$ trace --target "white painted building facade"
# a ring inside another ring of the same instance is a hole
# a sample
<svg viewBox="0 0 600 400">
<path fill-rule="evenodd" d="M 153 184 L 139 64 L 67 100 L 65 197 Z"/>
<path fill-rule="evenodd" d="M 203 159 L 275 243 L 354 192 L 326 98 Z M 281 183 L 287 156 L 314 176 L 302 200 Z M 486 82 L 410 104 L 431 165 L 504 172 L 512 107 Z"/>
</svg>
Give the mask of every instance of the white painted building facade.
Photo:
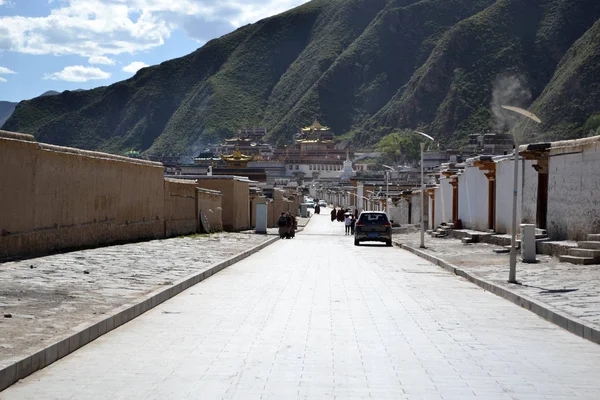
<svg viewBox="0 0 600 400">
<path fill-rule="evenodd" d="M 519 148 L 521 156 L 518 163 L 517 206 L 517 230 L 521 223 L 543 224 L 551 240 L 585 240 L 587 234 L 600 232 L 600 173 L 600 136 L 589 138 L 549 143 L 543 150 L 539 150 L 540 145 L 524 145 Z M 458 216 L 464 228 L 487 232 L 489 227 L 490 207 L 492 207 L 495 233 L 511 233 L 513 208 L 514 160 L 511 155 L 494 157 L 495 169 L 495 194 L 493 202 L 489 201 L 488 180 L 484 171 L 474 165 L 474 160 L 468 160 L 462 172 L 458 173 Z M 435 214 L 434 227 L 443 222 L 452 222 L 453 189 L 450 183 L 451 177 L 441 176 L 435 192 L 435 205 L 429 206 L 429 215 Z M 543 176 L 547 172 L 547 189 L 544 191 Z"/>
</svg>

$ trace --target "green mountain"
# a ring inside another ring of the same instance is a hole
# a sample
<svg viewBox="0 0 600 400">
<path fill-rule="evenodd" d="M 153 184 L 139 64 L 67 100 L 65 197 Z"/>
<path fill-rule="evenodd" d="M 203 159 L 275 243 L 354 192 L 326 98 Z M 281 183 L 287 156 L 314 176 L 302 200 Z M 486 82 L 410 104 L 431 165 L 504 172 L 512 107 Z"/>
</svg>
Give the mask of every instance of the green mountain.
<svg viewBox="0 0 600 400">
<path fill-rule="evenodd" d="M 299 127 L 310 124 L 315 118 L 358 146 L 371 146 L 390 131 L 409 128 L 424 130 L 448 146 L 460 146 L 470 133 L 509 130 L 519 119 L 500 108 L 504 104 L 529 107 L 544 121 L 541 126 L 526 125 L 526 137 L 537 140 L 582 137 L 600 125 L 600 84 L 598 80 L 600 49 L 600 1 L 592 0 L 315 0 L 287 12 L 246 26 L 209 43 L 189 55 L 140 70 L 133 78 L 106 87 L 42 97 L 20 103 L 3 128 L 32 134 L 45 142 L 113 152 L 135 149 L 152 154 L 189 154 L 246 126 L 265 126 L 272 140 L 281 144 L 290 140 Z"/>
<path fill-rule="evenodd" d="M 4 123 L 11 115 L 13 113 L 17 103 L 5 101 L 0 101 L 0 128 Z"/>
</svg>

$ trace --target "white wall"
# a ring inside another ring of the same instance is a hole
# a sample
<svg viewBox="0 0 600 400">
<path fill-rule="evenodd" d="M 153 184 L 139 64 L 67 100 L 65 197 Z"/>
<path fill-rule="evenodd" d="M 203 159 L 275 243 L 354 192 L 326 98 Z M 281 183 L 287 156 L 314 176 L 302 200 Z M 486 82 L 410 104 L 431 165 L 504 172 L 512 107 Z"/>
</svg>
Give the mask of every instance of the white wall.
<svg viewBox="0 0 600 400">
<path fill-rule="evenodd" d="M 421 196 L 420 191 L 415 191 L 411 196 L 412 200 L 411 218 L 412 218 L 410 223 L 413 224 L 419 224 L 421 221 Z"/>
<path fill-rule="evenodd" d="M 595 137 L 573 141 L 574 146 L 556 148 L 550 151 L 549 166 L 548 215 L 547 231 L 552 240 L 585 240 L 588 233 L 600 233 L 600 137 Z"/>
<path fill-rule="evenodd" d="M 408 203 L 405 199 L 401 199 L 395 204 L 390 207 L 390 219 L 394 221 L 395 224 L 405 225 L 410 223 L 408 219 Z"/>
<path fill-rule="evenodd" d="M 459 217 L 464 228 L 483 231 L 487 231 L 488 227 L 488 181 L 483 172 L 476 167 L 468 166 L 459 178 Z"/>
<path fill-rule="evenodd" d="M 538 174 L 538 173 L 532 166 L 538 162 L 531 160 L 525 160 L 524 177 L 521 188 L 523 192 L 522 213 L 521 223 L 536 224 L 537 206 Z"/>
<path fill-rule="evenodd" d="M 342 173 L 342 164 L 330 165 L 322 165 L 321 168 L 329 167 L 330 168 L 336 168 L 336 170 L 323 170 L 325 169 L 317 170 L 311 170 L 309 164 L 285 164 L 286 176 L 292 177 L 294 173 L 300 172 L 304 172 L 306 177 L 311 178 L 314 172 L 318 172 L 320 178 L 338 178 Z M 298 169 L 294 169 L 296 165 L 298 165 Z M 291 165 L 293 169 L 290 169 L 290 165 Z"/>
<path fill-rule="evenodd" d="M 436 192 L 436 208 L 439 201 L 441 211 L 439 215 L 436 209 L 436 219 L 440 224 L 443 222 L 452 222 L 452 208 L 453 192 L 453 188 L 450 184 L 450 180 L 444 177 L 440 181 L 440 183 L 439 200 L 438 202 L 437 191 Z"/>
<path fill-rule="evenodd" d="M 514 157 L 497 161 L 496 170 L 496 216 L 495 231 L 498 233 L 511 233 L 512 223 L 513 186 L 514 182 Z M 522 173 L 524 166 L 523 159 L 519 163 L 518 189 L 517 208 L 517 230 L 519 229 L 522 198 Z"/>
</svg>

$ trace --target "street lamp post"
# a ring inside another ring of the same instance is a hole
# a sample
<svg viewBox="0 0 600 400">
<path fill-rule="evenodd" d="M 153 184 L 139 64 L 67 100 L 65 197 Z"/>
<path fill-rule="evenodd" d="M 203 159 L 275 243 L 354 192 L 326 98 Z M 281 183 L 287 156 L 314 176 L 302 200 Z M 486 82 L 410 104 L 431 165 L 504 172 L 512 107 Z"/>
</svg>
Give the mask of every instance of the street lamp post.
<svg viewBox="0 0 600 400">
<path fill-rule="evenodd" d="M 395 169 L 393 167 L 385 165 L 382 166 L 388 169 L 384 172 L 386 172 L 386 213 L 389 220 L 390 216 L 388 211 L 389 191 L 389 174 L 391 171 L 395 171 Z"/>
<path fill-rule="evenodd" d="M 516 240 L 517 218 L 518 181 L 518 161 L 519 157 L 518 146 L 519 146 L 517 137 L 513 133 L 514 143 L 514 175 L 513 188 L 512 221 L 511 243 L 509 267 L 509 276 L 508 283 L 517 283 L 516 276 Z M 534 114 L 526 110 L 516 107 L 503 105 L 500 107 L 518 113 L 537 123 L 541 123 L 541 120 Z M 523 126 L 522 133 L 525 133 L 526 122 Z"/>
<path fill-rule="evenodd" d="M 425 142 L 420 142 L 421 160 L 421 221 L 420 244 L 420 248 L 425 248 L 424 238 L 425 232 L 425 209 L 424 200 L 425 198 L 424 193 L 425 189 L 424 176 L 424 154 Z M 414 131 L 416 133 L 432 141 L 436 141 L 434 138 L 422 132 Z"/>
</svg>

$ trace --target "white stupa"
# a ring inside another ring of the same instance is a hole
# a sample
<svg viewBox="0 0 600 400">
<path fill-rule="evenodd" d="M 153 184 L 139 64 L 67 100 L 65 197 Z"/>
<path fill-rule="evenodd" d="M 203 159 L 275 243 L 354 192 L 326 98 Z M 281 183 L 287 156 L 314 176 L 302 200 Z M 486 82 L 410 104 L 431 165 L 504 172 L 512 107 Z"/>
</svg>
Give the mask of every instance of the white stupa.
<svg viewBox="0 0 600 400">
<path fill-rule="evenodd" d="M 343 162 L 343 166 L 342 171 L 339 177 L 343 180 L 348 180 L 356 175 L 356 173 L 353 169 L 353 163 L 350 159 L 349 155 L 349 151 L 347 149 L 347 157 L 345 161 Z"/>
</svg>

